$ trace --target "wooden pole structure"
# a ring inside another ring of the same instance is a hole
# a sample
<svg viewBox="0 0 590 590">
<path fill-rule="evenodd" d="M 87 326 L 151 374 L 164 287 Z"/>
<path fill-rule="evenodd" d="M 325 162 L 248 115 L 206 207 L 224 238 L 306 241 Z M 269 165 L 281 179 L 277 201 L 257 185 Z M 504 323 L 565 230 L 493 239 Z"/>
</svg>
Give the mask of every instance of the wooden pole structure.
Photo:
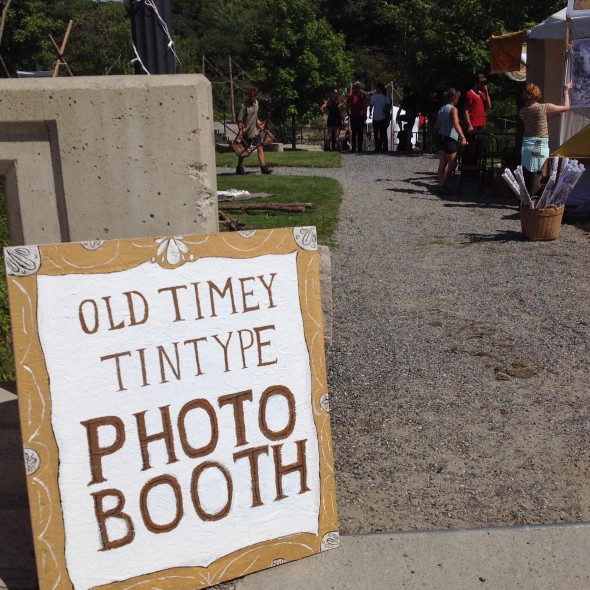
<svg viewBox="0 0 590 590">
<path fill-rule="evenodd" d="M 11 78 L 11 76 L 9 71 L 6 65 L 4 60 L 0 54 L 0 63 L 5 73 L 7 78 Z"/>
<path fill-rule="evenodd" d="M 73 20 L 70 20 L 67 27 L 61 46 L 58 46 L 56 42 L 51 35 L 49 35 L 58 56 L 55 64 L 52 77 L 57 77 L 58 75 L 60 66 L 64 65 L 71 76 L 74 76 L 72 72 L 64 57 L 64 53 L 71 31 L 73 24 Z"/>
<path fill-rule="evenodd" d="M 231 105 L 232 121 L 235 122 L 236 120 L 235 102 L 234 91 L 233 78 L 232 63 L 232 59 L 233 58 L 229 57 L 229 67 L 230 89 Z"/>
<path fill-rule="evenodd" d="M 566 15 L 565 47 L 564 60 L 564 67 L 562 83 L 562 87 L 564 86 L 569 77 L 569 72 L 571 65 L 572 56 L 571 35 L 571 17 Z M 560 118 L 560 135 L 559 139 L 560 145 L 570 138 L 566 134 L 566 127 L 565 123 L 570 121 L 569 117 L 569 113 L 564 113 L 564 116 Z M 570 96 L 570 102 L 571 100 L 571 94 Z"/>
<path fill-rule="evenodd" d="M 4 3 L 1 14 L 0 23 L 0 42 L 1 42 L 5 26 L 6 19 L 7 15 L 11 2 L 11 0 L 6 0 Z"/>
</svg>

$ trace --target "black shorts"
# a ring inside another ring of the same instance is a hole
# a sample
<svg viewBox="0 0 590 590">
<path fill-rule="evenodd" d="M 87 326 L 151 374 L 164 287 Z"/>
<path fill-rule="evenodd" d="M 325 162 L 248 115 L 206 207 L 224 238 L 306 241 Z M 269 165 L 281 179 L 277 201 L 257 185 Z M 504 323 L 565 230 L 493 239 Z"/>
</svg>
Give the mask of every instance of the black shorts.
<svg viewBox="0 0 590 590">
<path fill-rule="evenodd" d="M 448 154 L 452 154 L 458 152 L 458 142 L 453 138 L 449 136 L 439 135 L 438 134 L 437 145 L 438 150 L 441 150 Z"/>
<path fill-rule="evenodd" d="M 262 145 L 262 139 L 258 134 L 251 138 L 246 137 L 242 137 L 241 142 L 244 147 L 250 152 L 256 151 L 258 145 Z"/>
</svg>

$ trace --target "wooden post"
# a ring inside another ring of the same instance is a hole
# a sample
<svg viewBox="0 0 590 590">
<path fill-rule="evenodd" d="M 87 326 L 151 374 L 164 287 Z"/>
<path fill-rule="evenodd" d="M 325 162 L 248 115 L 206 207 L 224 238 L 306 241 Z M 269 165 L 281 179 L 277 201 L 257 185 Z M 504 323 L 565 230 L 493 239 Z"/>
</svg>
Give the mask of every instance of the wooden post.
<svg viewBox="0 0 590 590">
<path fill-rule="evenodd" d="M 231 104 L 232 122 L 236 122 L 235 100 L 234 93 L 233 77 L 232 68 L 232 59 L 233 58 L 229 57 L 229 68 L 230 90 Z"/>
<path fill-rule="evenodd" d="M 64 65 L 67 69 L 70 75 L 70 76 L 74 76 L 64 57 L 64 53 L 71 31 L 73 24 L 73 20 L 70 20 L 67 27 L 61 46 L 58 46 L 56 42 L 51 35 L 49 35 L 58 56 L 55 64 L 52 77 L 57 77 L 58 75 L 60 66 Z"/>
<path fill-rule="evenodd" d="M 0 21 L 0 42 L 1 42 L 4 30 L 7 14 L 9 8 L 11 3 L 11 0 L 6 0 L 3 4 Z"/>
</svg>

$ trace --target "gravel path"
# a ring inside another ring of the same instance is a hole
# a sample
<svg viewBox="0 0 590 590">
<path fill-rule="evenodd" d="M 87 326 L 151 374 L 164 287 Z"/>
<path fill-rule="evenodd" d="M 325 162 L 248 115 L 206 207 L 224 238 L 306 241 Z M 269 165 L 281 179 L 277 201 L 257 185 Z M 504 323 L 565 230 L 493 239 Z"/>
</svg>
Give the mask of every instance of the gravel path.
<svg viewBox="0 0 590 590">
<path fill-rule="evenodd" d="M 434 156 L 347 155 L 343 169 L 312 172 L 336 178 L 346 187 L 337 236 L 338 247 L 332 251 L 334 306 L 334 342 L 328 353 L 334 447 L 341 531 L 347 533 L 590 521 L 590 394 L 587 386 L 590 336 L 589 241 L 584 230 L 564 223 L 559 240 L 552 242 L 525 242 L 522 238 L 516 200 L 474 195 L 438 196 L 432 193 L 437 163 Z M 310 169 L 282 169 L 277 174 L 310 174 Z"/>
</svg>

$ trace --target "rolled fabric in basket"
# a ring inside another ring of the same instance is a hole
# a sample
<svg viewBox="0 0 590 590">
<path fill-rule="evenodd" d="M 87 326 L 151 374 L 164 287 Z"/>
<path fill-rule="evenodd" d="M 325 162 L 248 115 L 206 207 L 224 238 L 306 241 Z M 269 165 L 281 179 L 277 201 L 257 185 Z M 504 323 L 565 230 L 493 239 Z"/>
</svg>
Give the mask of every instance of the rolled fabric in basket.
<svg viewBox="0 0 590 590">
<path fill-rule="evenodd" d="M 555 177 L 551 176 L 550 177 L 546 185 L 541 196 L 538 201 L 537 206 L 540 209 L 545 207 L 548 205 L 548 201 L 551 197 L 552 192 L 556 181 Z"/>
<path fill-rule="evenodd" d="M 553 157 L 551 164 L 550 176 L 548 181 L 537 204 L 537 208 L 543 208 L 547 206 L 549 201 L 557 179 L 559 161 L 559 157 Z"/>
<path fill-rule="evenodd" d="M 516 169 L 514 175 L 517 181 L 520 188 L 521 201 L 525 207 L 532 208 L 536 208 L 532 200 L 526 187 L 526 184 L 524 179 L 523 168 L 519 165 Z"/>
<path fill-rule="evenodd" d="M 521 200 L 520 189 L 518 183 L 514 177 L 511 170 L 507 168 L 503 171 L 502 177 L 514 193 L 515 193 L 519 200 Z"/>
<path fill-rule="evenodd" d="M 554 190 L 552 191 L 550 200 L 547 204 L 558 207 L 564 204 L 570 193 L 585 170 L 584 166 L 580 164 L 575 160 L 567 161 L 566 170 L 560 176 L 557 184 Z"/>
</svg>

